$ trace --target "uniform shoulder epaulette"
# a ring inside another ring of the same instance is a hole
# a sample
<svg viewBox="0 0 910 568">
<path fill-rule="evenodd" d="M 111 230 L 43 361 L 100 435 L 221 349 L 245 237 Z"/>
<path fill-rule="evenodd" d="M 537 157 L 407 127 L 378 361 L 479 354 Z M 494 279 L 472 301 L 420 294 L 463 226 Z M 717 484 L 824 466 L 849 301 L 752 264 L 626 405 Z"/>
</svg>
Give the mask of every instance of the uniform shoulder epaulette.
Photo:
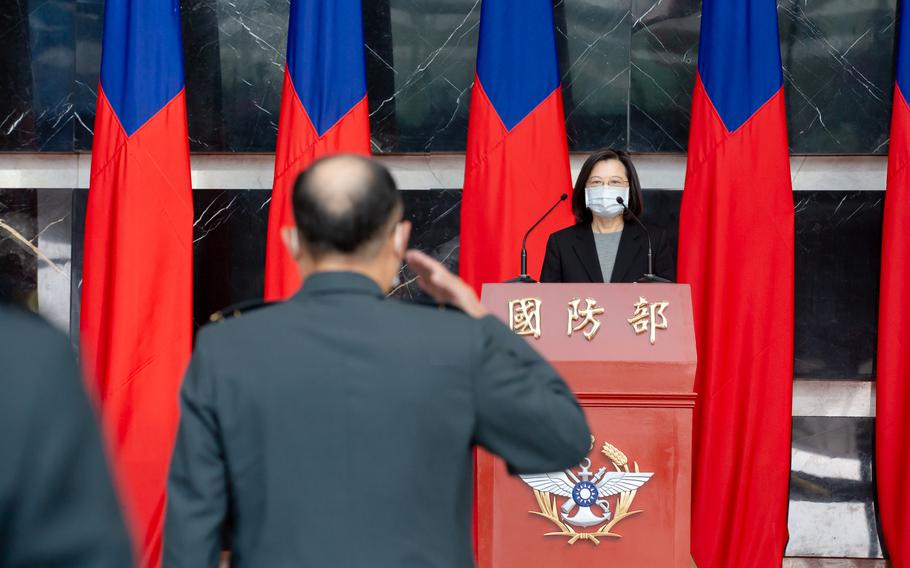
<svg viewBox="0 0 910 568">
<path fill-rule="evenodd" d="M 258 299 L 237 303 L 215 312 L 209 317 L 209 321 L 213 323 L 219 322 L 238 317 L 242 315 L 270 305 L 274 303 Z"/>
</svg>

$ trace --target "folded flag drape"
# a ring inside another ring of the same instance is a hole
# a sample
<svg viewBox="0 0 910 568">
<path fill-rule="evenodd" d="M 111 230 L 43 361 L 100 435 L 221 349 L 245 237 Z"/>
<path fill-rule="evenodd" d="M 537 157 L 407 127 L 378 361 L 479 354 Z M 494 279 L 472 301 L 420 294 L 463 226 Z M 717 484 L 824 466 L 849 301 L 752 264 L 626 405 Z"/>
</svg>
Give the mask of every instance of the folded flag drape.
<svg viewBox="0 0 910 568">
<path fill-rule="evenodd" d="M 361 5 L 360 0 L 291 0 L 288 33 L 287 58 L 279 119 L 275 166 L 267 236 L 264 296 L 268 300 L 286 299 L 299 288 L 301 281 L 296 264 L 286 249 L 281 238 L 281 228 L 294 226 L 292 203 L 292 188 L 298 174 L 319 157 L 335 153 L 356 153 L 366 155 L 370 154 L 370 132 L 365 69 Z"/>
<path fill-rule="evenodd" d="M 910 423 L 910 299 L 907 292 L 910 288 L 910 160 L 910 109 L 906 95 L 910 90 L 910 20 L 906 2 L 900 4 L 897 70 L 893 99 L 883 233 L 876 374 L 876 474 L 879 512 L 886 549 L 895 568 L 910 567 L 910 484 L 907 479 L 910 461 L 906 447 Z"/>
<path fill-rule="evenodd" d="M 179 1 L 108 0 L 105 4 L 100 86 L 98 96 L 85 231 L 80 330 L 81 356 L 91 387 L 99 399 L 104 429 L 108 438 L 115 473 L 142 567 L 159 566 L 167 471 L 178 418 L 178 389 L 192 347 L 192 271 L 193 217 Z"/>
<path fill-rule="evenodd" d="M 572 191 L 555 36 L 552 1 L 546 0 L 528 0 L 520 3 L 510 0 L 483 0 L 481 12 L 476 74 L 471 96 L 462 205 L 459 268 L 460 275 L 479 292 L 483 282 L 499 282 L 519 274 L 521 242 L 524 232 L 565 192 Z M 566 200 L 528 239 L 528 271 L 536 278 L 539 274 L 547 237 L 553 231 L 572 224 L 571 208 Z"/>
<path fill-rule="evenodd" d="M 774 0 L 703 0 L 700 46 L 679 231 L 679 282 L 691 283 L 698 355 L 693 451 L 692 555 L 699 568 L 757 567 L 780 566 L 787 539 L 793 353 L 794 217 L 776 6 Z"/>
</svg>

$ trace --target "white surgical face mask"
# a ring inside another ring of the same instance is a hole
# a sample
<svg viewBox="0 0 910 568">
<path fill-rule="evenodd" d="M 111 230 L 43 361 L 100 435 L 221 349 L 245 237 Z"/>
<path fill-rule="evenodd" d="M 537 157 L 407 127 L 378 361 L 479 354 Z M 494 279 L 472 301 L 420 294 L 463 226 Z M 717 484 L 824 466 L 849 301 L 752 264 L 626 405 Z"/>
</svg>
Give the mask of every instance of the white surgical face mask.
<svg viewBox="0 0 910 568">
<path fill-rule="evenodd" d="M 628 201 L 629 187 L 597 186 L 599 187 L 587 188 L 585 191 L 586 206 L 590 209 L 593 214 L 603 218 L 611 218 L 623 213 L 623 207 L 616 200 L 617 197 L 622 197 L 624 203 L 628 206 Z"/>
</svg>

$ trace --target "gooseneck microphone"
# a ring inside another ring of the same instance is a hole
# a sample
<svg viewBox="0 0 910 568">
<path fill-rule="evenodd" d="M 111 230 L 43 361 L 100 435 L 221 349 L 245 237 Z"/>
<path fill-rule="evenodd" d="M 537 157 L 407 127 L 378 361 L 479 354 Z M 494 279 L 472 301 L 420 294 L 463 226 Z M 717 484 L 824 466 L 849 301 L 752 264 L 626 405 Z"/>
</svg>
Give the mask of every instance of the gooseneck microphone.
<svg viewBox="0 0 910 568">
<path fill-rule="evenodd" d="M 651 239 L 649 230 L 640 220 L 626 205 L 622 197 L 617 195 L 616 202 L 621 205 L 624 211 L 628 213 L 645 232 L 648 244 L 648 272 L 637 282 L 644 283 L 670 283 L 670 281 L 654 274 L 653 267 L 653 252 Z"/>
<path fill-rule="evenodd" d="M 508 283 L 522 282 L 523 283 L 535 283 L 536 281 L 527 274 L 527 255 L 526 242 L 531 232 L 562 202 L 568 198 L 568 193 L 563 193 L 560 197 L 528 230 L 525 234 L 522 241 L 520 265 L 521 269 L 521 273 L 518 277 L 508 280 Z"/>
</svg>

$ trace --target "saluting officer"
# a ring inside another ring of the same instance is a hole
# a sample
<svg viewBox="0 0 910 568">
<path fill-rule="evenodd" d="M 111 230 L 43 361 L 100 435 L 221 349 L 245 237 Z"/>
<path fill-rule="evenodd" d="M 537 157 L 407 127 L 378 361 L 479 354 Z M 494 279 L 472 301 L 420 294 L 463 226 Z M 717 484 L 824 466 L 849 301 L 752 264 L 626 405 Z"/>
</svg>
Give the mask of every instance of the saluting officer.
<svg viewBox="0 0 910 568">
<path fill-rule="evenodd" d="M 289 300 L 202 329 L 181 393 L 181 420 L 170 473 L 164 543 L 164 567 L 217 567 L 221 541 L 219 531 L 229 514 L 234 567 L 471 567 L 472 449 L 475 444 L 503 457 L 514 474 L 562 470 L 580 463 L 590 447 L 590 433 L 579 405 L 557 372 L 530 347 L 486 311 L 471 288 L 428 256 L 412 250 L 406 256 L 421 285 L 436 301 L 459 309 L 439 309 L 386 298 L 404 257 L 410 230 L 394 180 L 384 167 L 363 157 L 342 155 L 319 160 L 298 178 L 292 196 L 297 227 L 283 236 L 306 276 L 301 290 Z"/>
</svg>

